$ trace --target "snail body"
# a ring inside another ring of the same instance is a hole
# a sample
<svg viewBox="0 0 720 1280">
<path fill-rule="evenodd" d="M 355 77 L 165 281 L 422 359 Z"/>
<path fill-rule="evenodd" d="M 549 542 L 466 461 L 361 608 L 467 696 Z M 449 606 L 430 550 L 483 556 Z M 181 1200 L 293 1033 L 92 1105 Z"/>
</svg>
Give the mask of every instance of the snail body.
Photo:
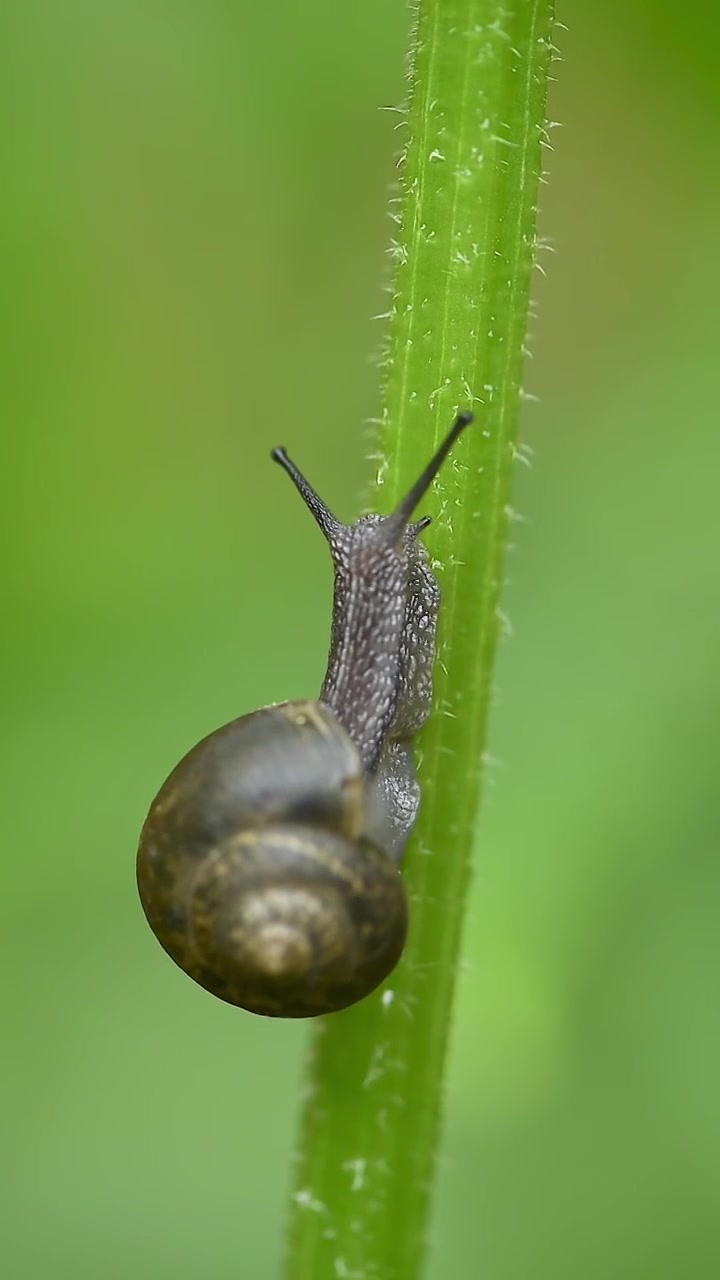
<svg viewBox="0 0 720 1280">
<path fill-rule="evenodd" d="M 149 925 L 170 957 L 203 988 L 232 1004 L 265 1016 L 308 1017 L 343 1009 L 369 994 L 392 971 L 402 952 L 407 930 L 407 903 L 399 871 L 400 857 L 417 815 L 420 800 L 410 742 L 430 711 L 432 665 L 439 592 L 418 536 L 429 520 L 410 524 L 408 519 L 470 415 L 461 415 L 420 479 L 391 516 L 366 516 L 349 526 L 338 523 L 281 449 L 272 454 L 290 475 L 328 540 L 336 571 L 329 665 L 318 701 L 293 701 L 263 708 L 230 722 L 198 743 L 173 770 L 153 802 L 141 834 L 137 864 L 139 894 Z"/>
</svg>

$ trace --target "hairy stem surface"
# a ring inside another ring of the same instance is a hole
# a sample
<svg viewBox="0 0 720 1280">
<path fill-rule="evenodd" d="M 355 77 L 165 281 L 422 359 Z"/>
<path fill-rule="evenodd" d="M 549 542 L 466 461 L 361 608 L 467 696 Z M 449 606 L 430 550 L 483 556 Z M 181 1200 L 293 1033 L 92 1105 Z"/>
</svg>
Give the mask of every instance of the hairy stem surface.
<svg viewBox="0 0 720 1280">
<path fill-rule="evenodd" d="M 421 0 L 414 33 L 401 197 L 392 210 L 397 220 L 383 415 L 377 447 L 377 508 L 387 512 L 421 470 L 458 409 L 472 409 L 477 419 L 458 443 L 421 512 L 436 517 L 424 539 L 435 559 L 442 593 L 433 715 L 418 744 L 423 801 L 418 825 L 402 865 L 411 907 L 411 931 L 403 960 L 383 988 L 358 1006 L 317 1022 L 302 1124 L 287 1269 L 288 1280 L 414 1280 L 422 1260 L 440 1117 L 443 1077 L 486 729 L 492 663 L 498 631 L 498 609 L 533 257 L 547 73 L 551 57 L 553 0 Z"/>
</svg>

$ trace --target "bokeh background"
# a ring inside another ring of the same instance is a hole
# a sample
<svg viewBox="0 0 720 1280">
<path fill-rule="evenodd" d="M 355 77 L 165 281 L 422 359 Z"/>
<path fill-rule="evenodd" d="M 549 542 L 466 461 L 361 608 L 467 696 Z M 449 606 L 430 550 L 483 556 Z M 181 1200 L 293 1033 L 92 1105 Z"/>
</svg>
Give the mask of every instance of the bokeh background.
<svg viewBox="0 0 720 1280">
<path fill-rule="evenodd" d="M 408 16 L 402 0 L 225 3 L 220 0 L 8 0 L 3 10 L 5 155 L 0 221 L 3 260 L 2 669 L 2 1254 L 12 1279 L 151 1280 L 275 1276 L 307 1028 L 245 1017 L 205 995 L 167 961 L 145 927 L 133 888 L 136 837 L 151 796 L 177 758 L 201 736 L 244 709 L 318 689 L 327 645 L 331 579 L 325 551 L 267 454 L 284 442 L 342 515 L 354 515 L 364 481 L 362 422 L 378 410 L 376 347 L 396 117 L 377 109 L 401 100 Z M 712 8 L 658 0 L 565 2 L 549 116 L 558 122 L 540 229 L 556 246 L 537 285 L 523 434 L 535 464 L 518 470 L 506 606 L 515 634 L 501 646 L 486 791 L 459 993 L 428 1277 L 671 1279 L 715 1273 L 720 1153 L 720 1028 L 718 1020 L 719 419 L 719 19 Z"/>
</svg>

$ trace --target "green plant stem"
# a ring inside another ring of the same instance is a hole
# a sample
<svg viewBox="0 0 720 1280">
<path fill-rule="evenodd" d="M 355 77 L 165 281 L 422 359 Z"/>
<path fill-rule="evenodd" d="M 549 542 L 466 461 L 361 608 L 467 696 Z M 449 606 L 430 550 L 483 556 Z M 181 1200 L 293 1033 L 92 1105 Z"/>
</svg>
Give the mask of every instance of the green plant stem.
<svg viewBox="0 0 720 1280">
<path fill-rule="evenodd" d="M 458 408 L 474 408 L 477 421 L 461 439 L 422 510 L 436 513 L 425 540 L 437 563 L 442 595 L 433 714 L 418 744 L 423 801 L 418 826 L 402 864 L 411 907 L 411 929 L 404 959 L 382 989 L 356 1007 L 317 1022 L 302 1126 L 287 1271 L 289 1280 L 413 1280 L 422 1260 L 439 1123 L 442 1083 L 479 786 L 494 652 L 533 255 L 547 72 L 551 56 L 553 0 L 518 0 L 509 8 L 493 0 L 421 0 L 415 29 L 401 198 L 398 206 L 383 422 L 379 432 L 377 508 L 387 511 L 424 464 Z"/>
</svg>

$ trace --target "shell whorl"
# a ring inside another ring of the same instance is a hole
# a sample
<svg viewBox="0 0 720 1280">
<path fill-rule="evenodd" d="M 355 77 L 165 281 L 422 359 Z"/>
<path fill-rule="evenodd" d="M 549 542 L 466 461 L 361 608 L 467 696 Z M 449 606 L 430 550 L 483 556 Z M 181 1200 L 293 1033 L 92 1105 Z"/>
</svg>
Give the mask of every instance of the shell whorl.
<svg viewBox="0 0 720 1280">
<path fill-rule="evenodd" d="M 278 825 L 239 833 L 205 861 L 192 886 L 189 900 L 183 968 L 203 986 L 228 1002 L 268 1016 L 306 1017 L 343 1008 L 374 988 L 394 966 L 405 942 L 406 901 L 399 875 L 382 853 L 363 841 L 353 842 L 329 832 Z"/>
</svg>

